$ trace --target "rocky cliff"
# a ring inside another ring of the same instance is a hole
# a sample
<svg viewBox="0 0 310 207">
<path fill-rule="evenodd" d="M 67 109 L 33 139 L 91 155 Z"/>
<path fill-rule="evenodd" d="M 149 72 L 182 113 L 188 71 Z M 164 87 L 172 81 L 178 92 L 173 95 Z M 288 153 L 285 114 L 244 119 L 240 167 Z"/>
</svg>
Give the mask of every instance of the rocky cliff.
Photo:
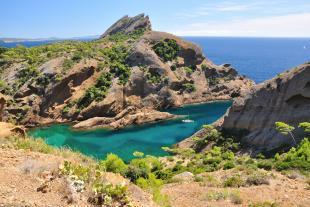
<svg viewBox="0 0 310 207">
<path fill-rule="evenodd" d="M 300 122 L 310 121 L 310 63 L 307 63 L 280 74 L 276 77 L 261 84 L 255 86 L 247 93 L 242 97 L 236 98 L 226 116 L 225 116 L 221 125 L 223 128 L 247 130 L 249 133 L 247 136 L 243 137 L 243 141 L 251 148 L 257 151 L 271 151 L 286 145 L 292 145 L 293 143 L 290 137 L 282 135 L 275 130 L 275 122 L 280 121 L 293 125 L 296 129 L 294 132 L 299 139 L 304 137 L 297 135 L 301 135 L 297 127 Z"/>
<path fill-rule="evenodd" d="M 198 46 L 168 33 L 151 31 L 149 19 L 142 14 L 132 18 L 127 16 L 118 21 L 102 35 L 100 39 L 89 42 L 68 41 L 30 48 L 19 47 L 2 51 L 0 55 L 1 79 L 1 92 L 11 97 L 4 112 L 5 121 L 14 119 L 17 123 L 32 126 L 58 122 L 83 122 L 75 127 L 79 128 L 105 126 L 114 126 L 111 128 L 119 128 L 129 124 L 155 121 L 173 117 L 157 110 L 166 108 L 181 106 L 188 103 L 204 102 L 214 100 L 225 100 L 237 97 L 252 86 L 253 82 L 240 75 L 228 64 L 217 66 L 206 58 Z"/>
<path fill-rule="evenodd" d="M 122 32 L 125 34 L 127 34 L 139 29 L 151 30 L 151 23 L 148 16 L 145 16 L 144 14 L 140 14 L 134 17 L 130 17 L 127 15 L 120 19 L 109 28 L 107 30 L 104 34 L 102 34 L 100 38 L 102 38 Z"/>
</svg>

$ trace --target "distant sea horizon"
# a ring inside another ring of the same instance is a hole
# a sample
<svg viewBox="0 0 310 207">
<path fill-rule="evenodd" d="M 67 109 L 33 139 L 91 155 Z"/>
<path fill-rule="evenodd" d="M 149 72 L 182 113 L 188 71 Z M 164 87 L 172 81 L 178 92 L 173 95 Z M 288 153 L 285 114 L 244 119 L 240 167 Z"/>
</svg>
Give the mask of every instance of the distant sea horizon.
<svg viewBox="0 0 310 207">
<path fill-rule="evenodd" d="M 191 36 L 181 37 L 198 45 L 202 48 L 204 55 L 210 60 L 216 64 L 221 65 L 219 64 L 229 63 L 242 75 L 244 75 L 255 81 L 256 83 L 260 83 L 271 78 L 284 71 L 310 61 L 310 38 L 263 37 L 213 37 Z M 46 40 L 42 41 L 36 41 L 14 42 L 5 43 L 0 41 L 0 46 L 12 48 L 18 45 L 23 45 L 27 47 L 40 46 L 38 45 L 53 43 L 60 40 Z M 93 39 L 90 38 L 76 38 L 74 40 L 88 41 Z"/>
</svg>

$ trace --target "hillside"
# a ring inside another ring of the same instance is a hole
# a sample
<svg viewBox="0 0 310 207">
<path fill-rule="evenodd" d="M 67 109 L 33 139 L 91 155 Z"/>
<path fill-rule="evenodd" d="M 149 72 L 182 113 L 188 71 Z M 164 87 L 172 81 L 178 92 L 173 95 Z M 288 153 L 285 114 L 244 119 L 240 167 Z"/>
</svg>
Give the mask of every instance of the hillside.
<svg viewBox="0 0 310 207">
<path fill-rule="evenodd" d="M 0 84 L 1 92 L 9 97 L 4 108 L 4 120 L 14 122 L 31 127 L 49 123 L 80 122 L 75 128 L 107 127 L 119 128 L 132 124 L 138 124 L 165 119 L 174 117 L 169 114 L 157 111 L 169 107 L 181 106 L 188 103 L 204 102 L 214 100 L 230 99 L 239 95 L 250 88 L 253 82 L 241 76 L 232 68 L 228 65 L 217 66 L 204 57 L 200 48 L 196 45 L 170 34 L 151 30 L 151 24 L 148 17 L 142 14 L 132 18 L 127 16 L 114 23 L 98 40 L 88 42 L 68 41 L 28 48 L 20 47 L 9 49 L 1 49 L 0 62 L 1 80 Z"/>
</svg>

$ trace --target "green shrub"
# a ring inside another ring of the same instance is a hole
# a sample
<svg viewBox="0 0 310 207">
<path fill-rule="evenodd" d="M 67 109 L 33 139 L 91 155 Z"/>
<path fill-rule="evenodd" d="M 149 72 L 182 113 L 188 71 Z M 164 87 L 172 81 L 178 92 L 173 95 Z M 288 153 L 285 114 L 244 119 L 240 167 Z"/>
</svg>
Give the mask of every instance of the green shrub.
<svg viewBox="0 0 310 207">
<path fill-rule="evenodd" d="M 62 65 L 64 71 L 66 72 L 72 68 L 74 64 L 74 62 L 70 59 L 65 59 Z"/>
<path fill-rule="evenodd" d="M 192 83 L 186 83 L 182 85 L 183 90 L 189 93 L 194 92 L 196 89 L 194 84 Z"/>
<path fill-rule="evenodd" d="M 148 78 L 148 82 L 155 84 L 159 84 L 158 83 L 162 82 L 163 78 L 162 79 L 162 75 L 160 75 L 160 74 L 156 72 L 152 72 L 151 74 L 151 72 L 147 72 L 146 75 L 147 80 Z"/>
<path fill-rule="evenodd" d="M 23 139 L 17 138 L 14 144 L 17 149 L 21 149 L 34 151 L 43 153 L 48 154 L 52 154 L 50 153 L 54 152 L 54 148 L 46 143 L 43 139 L 37 139 L 27 138 Z"/>
<path fill-rule="evenodd" d="M 172 67 L 170 67 L 172 71 L 174 71 L 178 68 L 177 67 L 174 63 L 173 65 L 170 66 Z"/>
<path fill-rule="evenodd" d="M 75 176 L 77 180 L 87 181 L 89 180 L 90 172 L 90 168 L 85 166 L 79 165 L 74 165 L 70 162 L 68 161 L 64 161 L 64 165 L 63 168 L 60 169 L 61 174 L 71 176 Z"/>
<path fill-rule="evenodd" d="M 126 206 L 130 203 L 129 202 L 127 195 L 127 186 L 115 185 L 99 182 L 95 182 L 92 187 L 93 194 L 94 192 L 96 196 L 95 198 L 90 198 L 88 201 L 93 204 L 97 206 L 120 206 L 118 205 Z"/>
<path fill-rule="evenodd" d="M 153 46 L 153 48 L 156 54 L 160 57 L 166 62 L 166 61 L 170 61 L 176 58 L 180 50 L 180 47 L 174 39 L 165 39 L 161 41 L 160 41 Z"/>
<path fill-rule="evenodd" d="M 206 70 L 207 69 L 207 65 L 203 64 L 202 63 L 201 68 L 202 70 Z"/>
<path fill-rule="evenodd" d="M 230 161 L 228 161 L 224 163 L 223 168 L 224 170 L 229 169 L 231 169 L 235 167 L 235 166 L 234 162 Z"/>
<path fill-rule="evenodd" d="M 246 183 L 248 186 L 255 185 L 261 185 L 266 184 L 264 185 L 269 185 L 269 180 L 267 175 L 262 173 L 257 173 L 259 172 L 252 174 L 246 179 Z"/>
<path fill-rule="evenodd" d="M 192 68 L 188 67 L 185 67 L 183 68 L 187 74 L 190 74 L 194 72 Z"/>
<path fill-rule="evenodd" d="M 22 86 L 23 85 L 29 80 L 34 77 L 37 77 L 39 74 L 39 72 L 36 67 L 32 66 L 27 66 L 27 67 L 22 69 L 17 72 L 18 84 L 18 86 Z"/>
<path fill-rule="evenodd" d="M 261 160 L 263 161 L 259 161 L 257 164 L 257 167 L 263 169 L 267 170 L 271 170 L 273 166 L 273 165 L 272 161 L 268 160 Z"/>
<path fill-rule="evenodd" d="M 276 169 L 281 171 L 282 170 L 293 169 L 306 170 L 306 171 L 310 170 L 310 142 L 308 138 L 305 138 L 299 145 L 297 148 L 291 148 L 288 152 L 283 154 L 278 157 L 276 162 L 275 165 Z"/>
<path fill-rule="evenodd" d="M 241 187 L 245 185 L 245 183 L 243 179 L 242 179 L 240 175 L 235 175 L 231 177 L 228 177 L 228 178 L 224 180 L 223 185 L 225 187 Z"/>
<path fill-rule="evenodd" d="M 125 173 L 127 169 L 127 166 L 122 159 L 117 156 L 117 155 L 111 153 L 107 155 L 107 158 L 99 163 L 98 167 L 100 170 L 104 170 L 108 172 L 118 173 L 122 174 L 126 174 Z"/>
<path fill-rule="evenodd" d="M 119 77 L 119 80 L 121 84 L 125 84 L 128 80 L 130 76 L 131 72 L 129 67 L 125 64 L 119 62 L 115 62 L 110 65 L 111 70 L 110 71 L 118 77 Z"/>
<path fill-rule="evenodd" d="M 77 103 L 78 108 L 82 109 L 88 106 L 94 101 L 101 101 L 104 97 L 105 99 L 106 94 L 112 83 L 112 77 L 110 73 L 102 73 L 98 79 L 95 85 L 87 89 L 84 95 L 83 96 Z"/>
</svg>

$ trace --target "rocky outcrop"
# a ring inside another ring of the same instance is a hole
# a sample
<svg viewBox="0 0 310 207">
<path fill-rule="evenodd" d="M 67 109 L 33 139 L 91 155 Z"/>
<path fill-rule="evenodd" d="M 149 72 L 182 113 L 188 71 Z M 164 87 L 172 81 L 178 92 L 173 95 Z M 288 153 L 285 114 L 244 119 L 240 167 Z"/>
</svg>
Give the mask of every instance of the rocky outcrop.
<svg viewBox="0 0 310 207">
<path fill-rule="evenodd" d="M 152 109 L 142 108 L 144 109 L 139 109 L 135 107 L 132 106 L 127 108 L 117 115 L 118 116 L 112 117 L 94 117 L 78 123 L 73 126 L 74 129 L 85 129 L 98 128 L 98 127 L 102 128 L 119 129 L 129 125 L 136 124 L 138 125 L 148 123 L 154 122 L 162 120 L 171 119 L 175 117 L 176 116 L 166 112 L 160 112 Z"/>
<path fill-rule="evenodd" d="M 108 36 L 121 32 L 125 34 L 127 34 L 134 31 L 135 30 L 140 29 L 151 30 L 151 23 L 148 16 L 146 16 L 143 14 L 139 14 L 138 16 L 132 17 L 127 16 L 127 15 L 122 18 L 115 23 L 109 28 L 107 30 L 104 34 L 102 34 L 100 38 L 104 38 L 104 37 Z"/>
<path fill-rule="evenodd" d="M 246 130 L 250 133 L 242 139 L 250 148 L 256 151 L 271 151 L 281 147 L 286 144 L 293 144 L 291 139 L 287 136 L 282 135 L 275 130 L 275 122 L 280 121 L 285 122 L 296 127 L 296 129 L 299 122 L 310 121 L 310 63 L 299 66 L 295 68 L 280 74 L 276 77 L 261 84 L 255 86 L 247 93 L 241 97 L 235 99 L 232 106 L 223 120 L 221 127 L 231 129 Z M 300 132 L 297 128 L 294 132 L 300 140 L 303 136 L 299 136 Z"/>
<path fill-rule="evenodd" d="M 0 121 L 2 121 L 3 117 L 4 108 L 6 104 L 6 97 L 4 95 L 0 94 Z"/>
<path fill-rule="evenodd" d="M 9 137 L 14 135 L 18 135 L 22 137 L 25 137 L 26 135 L 26 131 L 24 127 L 22 126 L 17 126 L 11 123 L 4 122 L 0 122 L 0 138 L 2 138 Z"/>
</svg>

